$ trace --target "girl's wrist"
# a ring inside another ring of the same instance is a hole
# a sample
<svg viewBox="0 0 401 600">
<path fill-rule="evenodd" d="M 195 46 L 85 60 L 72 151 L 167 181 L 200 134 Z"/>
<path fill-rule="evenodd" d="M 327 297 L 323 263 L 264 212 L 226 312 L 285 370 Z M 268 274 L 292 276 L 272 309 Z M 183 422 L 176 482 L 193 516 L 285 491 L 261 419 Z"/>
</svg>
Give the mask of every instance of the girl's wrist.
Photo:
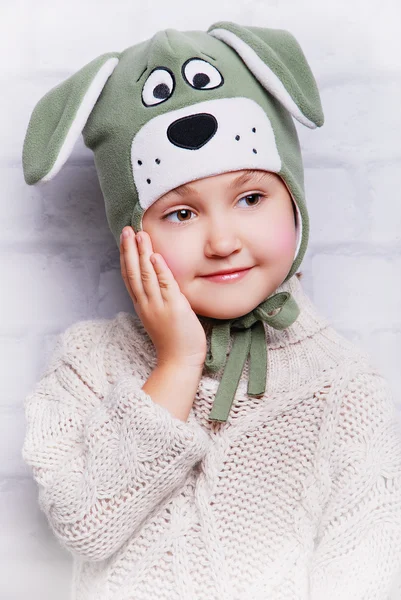
<svg viewBox="0 0 401 600">
<path fill-rule="evenodd" d="M 179 372 L 182 376 L 183 373 L 188 373 L 188 375 L 197 376 L 202 374 L 203 368 L 204 363 L 201 364 L 196 362 L 192 363 L 192 362 L 186 360 L 174 359 L 158 359 L 157 362 L 156 368 Z"/>
</svg>

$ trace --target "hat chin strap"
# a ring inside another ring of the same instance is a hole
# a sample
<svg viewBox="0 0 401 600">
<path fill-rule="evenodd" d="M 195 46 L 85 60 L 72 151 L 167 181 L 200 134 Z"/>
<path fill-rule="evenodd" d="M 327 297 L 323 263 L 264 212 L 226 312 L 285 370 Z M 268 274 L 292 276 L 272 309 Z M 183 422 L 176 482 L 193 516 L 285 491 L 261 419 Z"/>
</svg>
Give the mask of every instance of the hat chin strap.
<svg viewBox="0 0 401 600">
<path fill-rule="evenodd" d="M 238 318 L 228 319 L 217 319 L 206 317 L 207 321 L 212 323 L 210 351 L 205 361 L 205 368 L 214 373 L 218 371 L 224 366 L 224 370 L 211 411 L 208 419 L 223 422 L 227 420 L 247 357 L 250 356 L 249 380 L 247 390 L 248 395 L 259 397 L 265 393 L 267 373 L 267 344 L 263 322 L 268 323 L 271 327 L 281 330 L 292 325 L 300 313 L 300 309 L 292 295 L 288 292 L 279 292 L 261 302 L 258 306 L 248 313 Z M 227 360 L 231 331 L 234 331 L 234 341 Z"/>
</svg>

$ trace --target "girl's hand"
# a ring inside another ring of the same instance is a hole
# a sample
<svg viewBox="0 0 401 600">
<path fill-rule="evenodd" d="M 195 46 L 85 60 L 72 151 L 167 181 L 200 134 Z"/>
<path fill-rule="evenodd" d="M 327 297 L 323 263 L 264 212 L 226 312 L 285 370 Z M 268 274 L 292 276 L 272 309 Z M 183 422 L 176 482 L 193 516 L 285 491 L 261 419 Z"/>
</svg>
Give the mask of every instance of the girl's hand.
<svg viewBox="0 0 401 600">
<path fill-rule="evenodd" d="M 139 232 L 143 241 L 139 242 L 132 227 L 128 226 L 122 230 L 129 232 L 129 236 L 120 240 L 120 261 L 122 276 L 135 309 L 150 337 L 156 349 L 158 364 L 174 364 L 178 366 L 186 366 L 202 368 L 206 357 L 207 349 L 206 336 L 202 325 L 187 299 L 180 290 L 179 286 L 167 264 L 160 254 L 154 254 L 150 237 L 145 231 Z M 155 265 L 150 261 L 151 256 L 156 259 Z"/>
</svg>

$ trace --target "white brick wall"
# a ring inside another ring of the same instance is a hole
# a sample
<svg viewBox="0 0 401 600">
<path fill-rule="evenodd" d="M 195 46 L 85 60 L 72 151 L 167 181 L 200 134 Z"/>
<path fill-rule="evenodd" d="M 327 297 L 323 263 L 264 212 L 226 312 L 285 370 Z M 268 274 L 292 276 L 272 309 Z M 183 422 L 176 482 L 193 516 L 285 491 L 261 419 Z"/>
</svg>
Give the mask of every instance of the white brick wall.
<svg viewBox="0 0 401 600">
<path fill-rule="evenodd" d="M 122 50 L 151 36 L 158 29 L 205 30 L 216 20 L 230 20 L 243 24 L 288 29 L 297 37 L 318 81 L 326 122 L 320 130 L 310 130 L 295 122 L 303 150 L 307 199 L 311 222 L 311 236 L 308 252 L 301 266 L 303 285 L 322 311 L 345 336 L 366 348 L 392 384 L 397 403 L 401 404 L 400 384 L 401 328 L 401 168 L 401 49 L 399 33 L 401 10 L 398 0 L 372 0 L 326 3 L 315 0 L 243 0 L 215 2 L 211 0 L 189 6 L 187 0 L 142 3 L 125 0 L 101 1 L 2 0 L 0 11 L 0 48 L 2 52 L 0 110 L 0 172 L 2 187 L 0 259 L 0 344 L 2 392 L 0 396 L 0 600 L 68 600 L 71 572 L 70 556 L 59 547 L 37 505 L 37 489 L 20 456 L 24 433 L 23 399 L 37 379 L 53 347 L 56 335 L 70 324 L 84 318 L 110 317 L 120 310 L 133 310 L 120 275 L 118 251 L 108 227 L 92 155 L 80 139 L 67 163 L 55 180 L 40 188 L 25 185 L 21 164 L 22 143 L 32 109 L 43 94 L 103 52 Z"/>
</svg>

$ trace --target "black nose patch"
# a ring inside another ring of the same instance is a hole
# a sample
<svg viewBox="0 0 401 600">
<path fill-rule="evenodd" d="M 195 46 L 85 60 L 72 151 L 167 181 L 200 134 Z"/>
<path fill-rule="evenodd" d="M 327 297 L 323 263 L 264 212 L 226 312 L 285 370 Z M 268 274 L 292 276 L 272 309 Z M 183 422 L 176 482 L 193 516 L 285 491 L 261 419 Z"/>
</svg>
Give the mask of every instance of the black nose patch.
<svg viewBox="0 0 401 600">
<path fill-rule="evenodd" d="M 204 145 L 214 136 L 218 128 L 217 120 L 213 115 L 205 113 L 201 113 L 193 115 L 187 116 L 179 119 L 170 124 L 167 131 L 167 137 L 171 143 L 181 148 L 193 150 L 201 148 Z"/>
</svg>

